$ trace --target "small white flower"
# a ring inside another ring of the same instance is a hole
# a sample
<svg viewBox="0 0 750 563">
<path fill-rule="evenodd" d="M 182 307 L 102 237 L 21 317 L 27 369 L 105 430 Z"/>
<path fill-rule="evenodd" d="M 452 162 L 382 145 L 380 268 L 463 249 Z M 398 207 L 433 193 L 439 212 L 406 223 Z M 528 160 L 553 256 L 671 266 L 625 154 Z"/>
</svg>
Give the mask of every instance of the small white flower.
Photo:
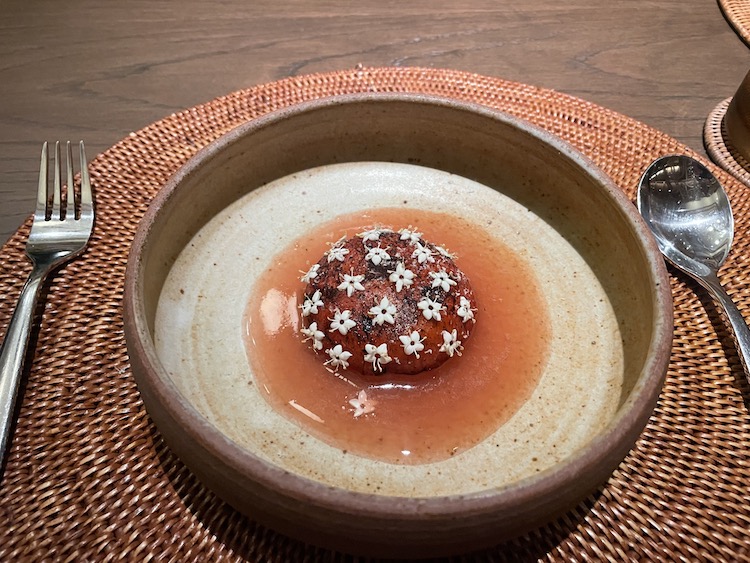
<svg viewBox="0 0 750 563">
<path fill-rule="evenodd" d="M 432 255 L 434 254 L 432 250 L 418 242 L 415 242 L 416 248 L 412 254 L 413 259 L 417 257 L 418 263 L 422 264 L 426 262 L 436 262 Z"/>
<path fill-rule="evenodd" d="M 396 270 L 390 274 L 389 279 L 392 282 L 396 284 L 396 291 L 400 293 L 404 286 L 408 286 L 412 285 L 415 274 L 411 270 L 407 270 L 403 262 L 399 262 L 396 267 Z"/>
<path fill-rule="evenodd" d="M 321 350 L 323 346 L 324 333 L 318 329 L 317 322 L 313 322 L 306 328 L 301 328 L 300 331 L 307 337 L 302 341 L 306 341 L 312 339 L 312 345 L 314 350 Z"/>
<path fill-rule="evenodd" d="M 447 353 L 451 357 L 453 357 L 454 353 L 460 356 L 463 348 L 461 341 L 457 339 L 457 332 L 455 328 L 452 332 L 442 330 L 443 343 L 438 351 Z"/>
<path fill-rule="evenodd" d="M 367 243 L 369 241 L 378 241 L 381 234 L 385 232 L 389 232 L 389 229 L 378 229 L 376 228 L 360 233 L 357 235 L 363 239 L 363 243 Z"/>
<path fill-rule="evenodd" d="M 334 260 L 338 260 L 342 262 L 344 261 L 345 255 L 349 253 L 349 249 L 342 247 L 333 247 L 326 252 L 328 263 L 330 263 Z"/>
<path fill-rule="evenodd" d="M 383 297 L 379 304 L 376 305 L 369 310 L 369 315 L 374 317 L 373 321 L 375 324 L 382 325 L 386 322 L 390 324 L 395 324 L 394 316 L 398 309 L 392 304 L 389 301 L 387 297 Z"/>
<path fill-rule="evenodd" d="M 431 300 L 429 297 L 424 297 L 418 302 L 417 307 L 421 310 L 424 317 L 428 320 L 432 320 L 441 321 L 441 311 L 445 310 L 445 307 L 440 302 Z"/>
<path fill-rule="evenodd" d="M 347 292 L 347 296 L 351 297 L 355 290 L 359 290 L 361 291 L 365 289 L 361 282 L 364 280 L 365 276 L 363 275 L 357 275 L 343 274 L 343 281 L 338 287 L 339 290 L 344 290 Z"/>
<path fill-rule="evenodd" d="M 303 316 L 307 316 L 311 314 L 317 314 L 319 309 L 318 308 L 323 306 L 324 304 L 321 298 L 321 294 L 320 290 L 316 290 L 311 297 L 305 296 L 305 300 L 301 306 Z"/>
<path fill-rule="evenodd" d="M 411 226 L 410 229 L 401 229 L 398 231 L 401 235 L 400 240 L 407 240 L 413 243 L 417 243 L 422 235 L 423 234 L 415 230 L 411 230 Z"/>
<path fill-rule="evenodd" d="M 360 390 L 356 399 L 351 399 L 349 403 L 354 409 L 354 417 L 356 418 L 363 415 L 369 414 L 374 412 L 376 403 L 374 400 L 368 398 L 365 390 Z"/>
<path fill-rule="evenodd" d="M 451 253 L 443 247 L 441 246 L 435 245 L 435 249 L 442 255 L 447 258 L 453 259 L 457 258 L 455 254 Z"/>
<path fill-rule="evenodd" d="M 398 337 L 403 346 L 406 355 L 414 354 L 417 359 L 420 357 L 419 352 L 425 349 L 422 343 L 425 338 L 426 337 L 420 338 L 418 331 L 414 331 L 409 335 L 402 335 Z"/>
<path fill-rule="evenodd" d="M 299 280 L 304 283 L 308 283 L 318 275 L 318 271 L 321 266 L 317 263 L 312 265 L 312 266 Z"/>
<path fill-rule="evenodd" d="M 346 335 L 350 329 L 356 326 L 356 322 L 350 319 L 351 312 L 349 309 L 342 312 L 337 309 L 334 314 L 334 319 L 329 318 L 328 320 L 331 321 L 329 332 L 339 331 L 341 335 Z"/>
<path fill-rule="evenodd" d="M 369 248 L 367 253 L 364 259 L 371 261 L 374 265 L 378 266 L 382 262 L 390 259 L 390 255 L 388 253 L 386 249 L 381 248 L 379 247 Z"/>
<path fill-rule="evenodd" d="M 464 323 L 470 320 L 475 320 L 474 315 L 474 309 L 471 308 L 471 303 L 465 296 L 461 296 L 459 302 L 459 306 L 457 310 L 457 315 L 461 317 Z"/>
<path fill-rule="evenodd" d="M 330 359 L 323 363 L 326 365 L 330 365 L 337 370 L 340 366 L 343 370 L 348 368 L 348 360 L 352 355 L 349 351 L 344 351 L 341 344 L 338 344 L 325 352 L 329 355 Z"/>
<path fill-rule="evenodd" d="M 456 285 L 457 283 L 455 280 L 451 279 L 449 275 L 444 269 L 436 273 L 431 271 L 429 274 L 433 279 L 431 287 L 434 288 L 440 287 L 446 292 L 450 291 L 450 287 Z"/>
<path fill-rule="evenodd" d="M 364 361 L 369 362 L 373 364 L 373 371 L 378 372 L 382 372 L 383 370 L 382 365 L 391 362 L 392 358 L 388 354 L 386 342 L 378 346 L 371 344 L 365 344 L 365 352 Z"/>
</svg>

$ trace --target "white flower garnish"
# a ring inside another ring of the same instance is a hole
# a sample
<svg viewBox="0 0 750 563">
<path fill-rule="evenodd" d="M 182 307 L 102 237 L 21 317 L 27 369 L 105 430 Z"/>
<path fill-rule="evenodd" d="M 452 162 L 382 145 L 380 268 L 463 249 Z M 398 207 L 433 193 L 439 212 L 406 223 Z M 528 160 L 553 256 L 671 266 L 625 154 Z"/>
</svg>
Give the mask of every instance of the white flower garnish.
<svg viewBox="0 0 750 563">
<path fill-rule="evenodd" d="M 351 312 L 349 309 L 342 312 L 337 309 L 334 314 L 334 319 L 327 319 L 331 322 L 329 332 L 339 331 L 341 335 L 346 335 L 350 329 L 356 326 L 356 322 L 350 319 Z"/>
<path fill-rule="evenodd" d="M 417 307 L 421 310 L 424 317 L 428 320 L 432 320 L 441 321 L 441 311 L 445 310 L 445 307 L 440 302 L 431 300 L 429 297 L 424 297 L 418 302 Z"/>
<path fill-rule="evenodd" d="M 474 315 L 474 309 L 471 308 L 471 303 L 465 296 L 461 296 L 459 302 L 459 306 L 457 310 L 457 315 L 461 317 L 464 323 L 470 320 L 475 320 Z"/>
<path fill-rule="evenodd" d="M 361 282 L 364 280 L 365 276 L 363 275 L 357 275 L 343 274 L 343 281 L 338 287 L 339 290 L 344 290 L 347 292 L 347 296 L 351 297 L 355 290 L 359 290 L 361 291 L 365 289 Z"/>
<path fill-rule="evenodd" d="M 447 353 L 451 357 L 453 357 L 454 353 L 460 356 L 463 348 L 461 341 L 457 339 L 457 330 L 455 329 L 451 332 L 442 330 L 443 343 L 438 351 Z"/>
<path fill-rule="evenodd" d="M 380 303 L 370 308 L 369 315 L 374 317 L 373 321 L 375 324 L 382 325 L 386 322 L 393 325 L 395 322 L 394 316 L 398 310 L 394 305 L 390 303 L 387 297 L 383 297 Z"/>
<path fill-rule="evenodd" d="M 324 333 L 318 329 L 317 322 L 313 322 L 306 328 L 302 327 L 299 331 L 307 337 L 302 341 L 306 341 L 312 339 L 312 345 L 314 350 L 321 350 L 323 346 Z"/>
<path fill-rule="evenodd" d="M 432 250 L 418 242 L 415 242 L 416 248 L 412 254 L 413 259 L 417 257 L 418 263 L 422 264 L 426 262 L 436 262 L 432 255 L 434 254 Z"/>
<path fill-rule="evenodd" d="M 402 335 L 398 337 L 403 346 L 406 355 L 414 354 L 417 359 L 420 357 L 419 352 L 425 349 L 422 343 L 425 338 L 426 337 L 420 338 L 418 331 L 414 331 L 409 335 Z"/>
<path fill-rule="evenodd" d="M 344 261 L 345 255 L 349 253 L 349 249 L 342 247 L 333 247 L 326 252 L 328 263 L 330 263 L 334 260 L 338 260 L 342 262 Z"/>
<path fill-rule="evenodd" d="M 391 362 L 392 358 L 388 355 L 387 344 L 383 343 L 382 345 L 376 346 L 372 344 L 365 344 L 365 352 L 364 361 L 369 362 L 373 364 L 373 370 L 376 372 L 382 372 L 383 370 L 382 365 Z"/>
<path fill-rule="evenodd" d="M 411 230 L 411 226 L 409 229 L 401 229 L 398 231 L 401 235 L 400 240 L 408 240 L 413 243 L 419 242 L 421 235 L 423 234 L 415 230 Z"/>
<path fill-rule="evenodd" d="M 321 298 L 321 294 L 320 290 L 316 290 L 312 296 L 312 297 L 305 296 L 305 300 L 301 306 L 303 316 L 307 316 L 311 314 L 318 314 L 318 308 L 323 306 L 324 304 Z"/>
<path fill-rule="evenodd" d="M 396 284 L 396 291 L 400 293 L 404 286 L 408 286 L 412 285 L 415 274 L 411 270 L 407 270 L 403 262 L 399 262 L 396 267 L 396 270 L 390 274 L 389 279 L 392 282 Z"/>
<path fill-rule="evenodd" d="M 355 409 L 353 416 L 356 418 L 363 415 L 369 414 L 374 412 L 376 403 L 374 400 L 368 398 L 365 390 L 360 390 L 356 399 L 352 399 L 348 402 Z"/>
<path fill-rule="evenodd" d="M 318 271 L 320 267 L 318 263 L 312 265 L 310 269 L 300 278 L 300 281 L 304 283 L 308 283 L 318 275 Z"/>
<path fill-rule="evenodd" d="M 390 232 L 386 229 L 378 229 L 376 228 L 360 233 L 357 235 L 363 239 L 363 243 L 370 241 L 378 241 L 381 234 L 385 232 Z"/>
<path fill-rule="evenodd" d="M 441 246 L 435 245 L 435 249 L 443 256 L 451 259 L 455 259 L 456 255 L 452 253 L 451 253 L 443 247 Z"/>
<path fill-rule="evenodd" d="M 450 291 L 450 287 L 456 285 L 457 283 L 455 280 L 451 279 L 449 275 L 444 269 L 436 273 L 431 271 L 429 274 L 433 279 L 431 287 L 434 288 L 440 287 L 446 292 Z"/>
<path fill-rule="evenodd" d="M 348 368 L 348 360 L 352 355 L 349 351 L 344 351 L 341 344 L 338 344 L 325 352 L 329 355 L 330 359 L 323 363 L 326 365 L 330 365 L 337 370 L 340 366 L 343 370 Z"/>
<path fill-rule="evenodd" d="M 365 259 L 370 261 L 376 266 L 380 264 L 384 261 L 390 259 L 390 255 L 388 254 L 387 249 L 384 249 L 378 246 L 379 247 L 369 248 L 367 253 Z"/>
</svg>

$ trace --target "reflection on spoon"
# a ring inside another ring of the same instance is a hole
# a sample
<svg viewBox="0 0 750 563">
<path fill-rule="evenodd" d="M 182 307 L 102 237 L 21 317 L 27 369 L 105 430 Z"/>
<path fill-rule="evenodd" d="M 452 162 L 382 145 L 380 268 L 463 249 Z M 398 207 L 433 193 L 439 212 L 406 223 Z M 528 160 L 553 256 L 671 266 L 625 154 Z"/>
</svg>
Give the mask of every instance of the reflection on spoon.
<svg viewBox="0 0 750 563">
<path fill-rule="evenodd" d="M 733 240 L 734 224 L 730 203 L 725 192 L 719 182 L 707 168 L 694 159 L 684 155 L 669 155 L 655 160 L 642 175 L 637 194 L 637 207 L 650 228 L 662 253 L 673 265 L 699 282 L 714 298 L 724 310 L 732 328 L 746 375 L 750 382 L 750 331 L 741 314 L 718 280 L 717 272 L 727 258 Z"/>
</svg>

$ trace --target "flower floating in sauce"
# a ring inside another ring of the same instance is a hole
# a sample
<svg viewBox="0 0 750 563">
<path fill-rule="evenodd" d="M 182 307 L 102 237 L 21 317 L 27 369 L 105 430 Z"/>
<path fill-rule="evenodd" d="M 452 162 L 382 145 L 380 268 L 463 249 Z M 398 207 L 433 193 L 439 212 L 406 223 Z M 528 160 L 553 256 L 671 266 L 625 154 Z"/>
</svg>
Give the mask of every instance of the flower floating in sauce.
<svg viewBox="0 0 750 563">
<path fill-rule="evenodd" d="M 366 392 L 364 389 L 359 391 L 357 398 L 349 400 L 349 403 L 354 409 L 353 417 L 357 418 L 363 415 L 370 414 L 375 411 L 376 402 L 368 397 Z"/>
</svg>

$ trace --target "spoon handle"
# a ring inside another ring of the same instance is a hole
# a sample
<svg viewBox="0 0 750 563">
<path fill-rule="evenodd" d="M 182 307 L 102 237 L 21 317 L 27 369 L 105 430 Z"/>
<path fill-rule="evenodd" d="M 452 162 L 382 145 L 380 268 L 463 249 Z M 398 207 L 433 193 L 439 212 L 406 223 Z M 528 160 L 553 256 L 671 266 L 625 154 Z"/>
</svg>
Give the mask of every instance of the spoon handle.
<svg viewBox="0 0 750 563">
<path fill-rule="evenodd" d="M 734 338 L 745 373 L 747 379 L 750 383 L 750 330 L 742 315 L 731 298 L 726 292 L 720 283 L 717 277 L 713 275 L 703 276 L 700 280 L 706 288 L 719 303 L 723 309 L 732 329 Z"/>
</svg>

